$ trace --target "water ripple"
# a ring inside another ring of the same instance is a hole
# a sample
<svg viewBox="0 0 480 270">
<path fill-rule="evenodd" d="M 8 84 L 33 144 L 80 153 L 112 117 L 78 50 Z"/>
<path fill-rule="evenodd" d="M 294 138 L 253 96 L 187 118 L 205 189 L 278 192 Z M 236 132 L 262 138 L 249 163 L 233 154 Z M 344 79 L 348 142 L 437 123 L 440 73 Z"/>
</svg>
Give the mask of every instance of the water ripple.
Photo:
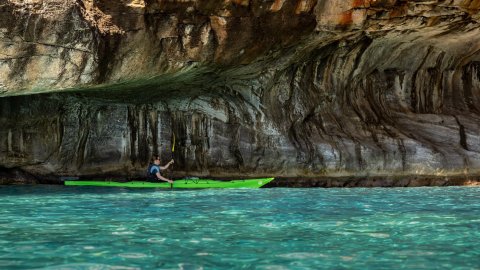
<svg viewBox="0 0 480 270">
<path fill-rule="evenodd" d="M 0 269 L 283 269 L 480 269 L 480 241 L 480 188 L 453 187 L 449 188 L 291 189 L 169 191 L 45 186 L 19 187 L 0 187 Z"/>
</svg>

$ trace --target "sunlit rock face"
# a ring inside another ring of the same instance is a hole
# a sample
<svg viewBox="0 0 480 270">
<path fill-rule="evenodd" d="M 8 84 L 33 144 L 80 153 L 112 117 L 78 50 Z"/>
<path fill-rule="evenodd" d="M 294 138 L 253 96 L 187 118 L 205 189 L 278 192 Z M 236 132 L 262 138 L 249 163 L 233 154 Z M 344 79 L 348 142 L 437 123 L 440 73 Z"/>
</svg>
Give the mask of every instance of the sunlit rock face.
<svg viewBox="0 0 480 270">
<path fill-rule="evenodd" d="M 150 156 L 159 152 L 164 160 L 175 158 L 174 177 L 191 176 L 234 177 L 273 176 L 317 179 L 309 181 L 289 180 L 291 185 L 348 186 L 389 186 L 462 184 L 480 176 L 480 1 L 335 0 L 261 1 L 236 0 L 214 1 L 109 1 L 7 0 L 0 3 L 0 104 L 0 166 L 10 173 L 44 181 L 62 176 L 141 177 Z M 320 179 L 341 179 L 334 182 Z"/>
</svg>

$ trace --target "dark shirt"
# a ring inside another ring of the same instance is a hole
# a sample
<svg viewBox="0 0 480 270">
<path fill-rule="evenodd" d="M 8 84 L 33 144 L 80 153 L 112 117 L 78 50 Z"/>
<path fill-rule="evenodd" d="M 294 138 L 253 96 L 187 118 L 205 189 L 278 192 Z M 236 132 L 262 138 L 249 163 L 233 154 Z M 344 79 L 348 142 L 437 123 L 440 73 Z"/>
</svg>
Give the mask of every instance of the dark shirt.
<svg viewBox="0 0 480 270">
<path fill-rule="evenodd" d="M 150 165 L 148 169 L 148 174 L 150 178 L 158 179 L 157 178 L 156 173 L 159 172 L 157 173 L 161 172 L 160 166 L 159 165 L 151 164 Z"/>
</svg>

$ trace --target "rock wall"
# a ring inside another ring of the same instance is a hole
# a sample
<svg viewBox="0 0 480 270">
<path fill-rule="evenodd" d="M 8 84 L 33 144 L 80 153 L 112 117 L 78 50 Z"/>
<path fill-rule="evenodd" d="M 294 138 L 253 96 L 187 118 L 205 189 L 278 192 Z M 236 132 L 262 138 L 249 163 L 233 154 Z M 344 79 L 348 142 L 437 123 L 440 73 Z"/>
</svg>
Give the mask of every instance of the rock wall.
<svg viewBox="0 0 480 270">
<path fill-rule="evenodd" d="M 453 0 L 449 1 L 366 0 L 230 1 L 108 1 L 8 0 L 0 4 L 0 131 L 0 167 L 6 171 L 27 173 L 43 181 L 61 176 L 141 177 L 151 155 L 159 152 L 164 160 L 175 158 L 174 176 L 248 177 L 273 175 L 285 178 L 290 185 L 350 186 L 443 185 L 469 183 L 480 176 L 480 1 Z M 326 178 L 339 180 L 335 182 L 317 182 Z"/>
</svg>

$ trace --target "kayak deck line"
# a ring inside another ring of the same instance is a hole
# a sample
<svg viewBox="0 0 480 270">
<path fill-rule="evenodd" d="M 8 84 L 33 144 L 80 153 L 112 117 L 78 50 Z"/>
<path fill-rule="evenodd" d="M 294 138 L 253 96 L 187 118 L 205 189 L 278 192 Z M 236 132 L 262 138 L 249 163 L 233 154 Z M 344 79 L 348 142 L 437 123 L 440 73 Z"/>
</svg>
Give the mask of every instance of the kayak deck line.
<svg viewBox="0 0 480 270">
<path fill-rule="evenodd" d="M 177 180 L 172 184 L 165 182 L 130 181 L 130 182 L 103 181 L 97 180 L 86 181 L 82 180 L 70 180 L 64 181 L 64 185 L 69 186 L 88 186 L 111 187 L 147 188 L 182 188 L 186 189 L 199 188 L 259 188 L 271 182 L 275 178 L 258 178 L 256 179 L 245 179 L 225 181 L 206 179 L 181 179 Z"/>
</svg>

